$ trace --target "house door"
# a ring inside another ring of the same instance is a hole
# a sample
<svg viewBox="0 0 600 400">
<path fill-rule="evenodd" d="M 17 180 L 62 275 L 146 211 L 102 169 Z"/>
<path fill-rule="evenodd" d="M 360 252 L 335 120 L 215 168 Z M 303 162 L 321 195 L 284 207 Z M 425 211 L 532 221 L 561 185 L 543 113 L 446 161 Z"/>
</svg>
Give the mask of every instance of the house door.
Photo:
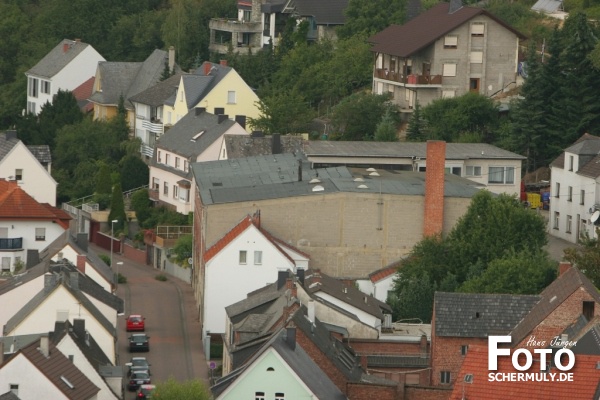
<svg viewBox="0 0 600 400">
<path fill-rule="evenodd" d="M 423 68 L 422 71 L 423 76 L 429 77 L 428 76 L 430 75 L 430 70 L 431 66 L 430 63 L 423 63 L 422 68 Z"/>
<path fill-rule="evenodd" d="M 470 81 L 470 92 L 472 92 L 479 93 L 480 87 L 480 79 L 478 78 L 471 78 Z"/>
</svg>

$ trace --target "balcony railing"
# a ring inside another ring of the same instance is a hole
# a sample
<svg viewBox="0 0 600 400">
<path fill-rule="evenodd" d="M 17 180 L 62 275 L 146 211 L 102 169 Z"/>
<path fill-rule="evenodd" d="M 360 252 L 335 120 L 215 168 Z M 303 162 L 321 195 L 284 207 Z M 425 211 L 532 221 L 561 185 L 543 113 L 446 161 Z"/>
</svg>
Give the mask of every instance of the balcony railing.
<svg viewBox="0 0 600 400">
<path fill-rule="evenodd" d="M 19 238 L 0 238 L 0 250 L 21 250 L 23 247 L 23 238 L 21 237 Z"/>
<path fill-rule="evenodd" d="M 215 43 L 209 43 L 209 50 L 220 54 L 224 54 L 228 53 L 229 49 L 229 43 L 221 43 L 223 44 Z M 246 45 L 237 45 L 232 47 L 233 52 L 242 55 L 249 55 L 251 47 Z"/>
<path fill-rule="evenodd" d="M 376 78 L 383 79 L 400 83 L 406 85 L 442 85 L 442 75 L 421 75 L 413 74 L 405 75 L 398 72 L 390 71 L 386 69 L 376 69 L 374 74 Z"/>
<path fill-rule="evenodd" d="M 228 32 L 236 33 L 256 33 L 261 32 L 261 22 L 251 22 L 241 21 L 234 19 L 223 19 L 217 18 L 209 20 L 209 29 Z"/>
<path fill-rule="evenodd" d="M 141 154 L 150 158 L 153 158 L 154 148 L 144 144 L 142 144 L 140 148 L 140 152 Z"/>
<path fill-rule="evenodd" d="M 144 129 L 157 134 L 162 135 L 164 131 L 164 128 L 162 123 L 154 123 L 150 121 L 146 120 L 142 120 L 141 126 Z"/>
</svg>

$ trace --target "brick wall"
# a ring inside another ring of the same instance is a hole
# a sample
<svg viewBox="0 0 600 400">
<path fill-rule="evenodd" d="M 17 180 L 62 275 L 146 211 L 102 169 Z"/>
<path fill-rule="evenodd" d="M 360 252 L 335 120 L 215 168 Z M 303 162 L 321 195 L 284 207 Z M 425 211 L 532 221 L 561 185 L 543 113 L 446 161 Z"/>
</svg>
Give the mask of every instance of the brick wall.
<svg viewBox="0 0 600 400">
<path fill-rule="evenodd" d="M 347 396 L 349 400 L 403 400 L 403 391 L 401 388 L 390 386 L 371 385 L 356 383 L 349 383 L 347 387 Z"/>
<path fill-rule="evenodd" d="M 124 243 L 123 248 L 123 256 L 126 258 L 142 264 L 146 264 L 146 252 L 145 250 L 137 249 L 130 245 L 126 243 Z"/>
<path fill-rule="evenodd" d="M 440 385 L 447 386 L 441 383 L 441 371 L 450 371 L 450 386 L 455 382 L 458 373 L 465 357 L 461 353 L 461 346 L 466 345 L 480 345 L 487 346 L 487 338 L 468 338 L 446 337 L 436 336 L 431 356 L 431 365 L 432 369 L 431 378 L 431 385 L 436 386 Z"/>
<path fill-rule="evenodd" d="M 444 214 L 444 192 L 445 164 L 446 142 L 429 140 L 427 143 L 427 151 L 426 180 L 424 210 L 424 216 L 423 235 L 426 236 L 441 234 L 443 230 Z"/>
<path fill-rule="evenodd" d="M 582 314 L 584 300 L 594 302 L 594 299 L 582 286 L 572 294 L 537 326 L 515 347 L 541 348 L 546 347 L 551 339 L 558 336 Z M 546 341 L 546 346 L 527 345 L 527 341 L 534 335 L 537 341 Z M 596 303 L 594 307 L 594 316 L 600 316 L 600 304 Z"/>
<path fill-rule="evenodd" d="M 419 342 L 411 343 L 391 341 L 387 341 L 352 339 L 346 342 L 357 354 L 396 354 L 398 355 L 403 354 L 420 354 L 421 351 Z M 426 351 L 429 352 L 429 345 L 428 343 Z"/>
<path fill-rule="evenodd" d="M 447 400 L 452 393 L 452 388 L 435 388 L 413 387 L 405 387 L 405 400 Z"/>
</svg>

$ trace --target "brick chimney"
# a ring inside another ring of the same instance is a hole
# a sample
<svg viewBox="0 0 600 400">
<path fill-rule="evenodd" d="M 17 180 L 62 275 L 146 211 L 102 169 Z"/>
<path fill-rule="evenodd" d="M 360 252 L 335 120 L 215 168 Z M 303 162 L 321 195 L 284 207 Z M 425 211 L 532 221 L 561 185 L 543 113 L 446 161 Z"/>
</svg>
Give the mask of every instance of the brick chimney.
<svg viewBox="0 0 600 400">
<path fill-rule="evenodd" d="M 423 233 L 424 237 L 441 234 L 443 229 L 444 211 L 444 188 L 446 142 L 440 141 L 428 140 L 427 144 L 425 190 L 424 219 L 424 229 Z"/>
<path fill-rule="evenodd" d="M 228 66 L 228 61 L 224 59 L 223 59 L 221 60 L 220 61 L 220 65 L 226 67 Z"/>
<path fill-rule="evenodd" d="M 572 265 L 570 262 L 562 261 L 559 264 L 559 276 L 566 272 L 570 269 Z"/>
<path fill-rule="evenodd" d="M 70 46 L 69 43 L 63 43 L 63 53 L 66 53 L 69 49 Z"/>
<path fill-rule="evenodd" d="M 209 62 L 205 62 L 204 65 L 204 71 L 203 69 L 204 75 L 208 76 L 210 73 L 212 66 L 213 65 Z"/>
<path fill-rule="evenodd" d="M 254 225 L 259 228 L 261 227 L 261 213 L 259 208 L 252 216 L 251 218 Z"/>
<path fill-rule="evenodd" d="M 77 258 L 77 268 L 81 273 L 85 274 L 85 269 L 86 265 L 87 257 L 86 255 L 79 255 L 78 253 Z"/>
<path fill-rule="evenodd" d="M 168 64 L 169 72 L 173 74 L 175 62 L 175 50 L 174 46 L 170 46 L 168 52 Z"/>
</svg>

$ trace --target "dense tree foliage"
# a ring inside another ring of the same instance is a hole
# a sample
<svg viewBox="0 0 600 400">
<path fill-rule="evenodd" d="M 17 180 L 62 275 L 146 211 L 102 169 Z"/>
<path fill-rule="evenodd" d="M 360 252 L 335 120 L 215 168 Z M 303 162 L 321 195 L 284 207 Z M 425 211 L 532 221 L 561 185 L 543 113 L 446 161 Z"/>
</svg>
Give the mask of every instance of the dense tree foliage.
<svg viewBox="0 0 600 400">
<path fill-rule="evenodd" d="M 587 235 L 580 238 L 581 247 L 577 247 L 565 249 L 564 259 L 570 262 L 578 268 L 593 282 L 596 287 L 600 287 L 600 240 L 597 238 L 591 238 Z M 597 234 L 600 234 L 600 230 L 596 228 Z"/>
<path fill-rule="evenodd" d="M 374 140 L 379 141 L 384 141 L 388 142 L 393 141 L 398 141 L 398 133 L 397 124 L 391 111 L 387 109 L 381 120 L 377 125 L 374 135 Z"/>
<path fill-rule="evenodd" d="M 392 113 L 388 95 L 380 95 L 372 94 L 362 91 L 353 94 L 345 98 L 333 108 L 331 118 L 334 132 L 332 136 L 335 140 L 371 140 L 374 136 L 377 125 L 388 110 Z"/>
<path fill-rule="evenodd" d="M 121 231 L 127 235 L 128 231 L 128 221 L 127 216 L 125 210 L 122 187 L 119 181 L 113 186 L 112 191 L 110 210 L 108 217 L 108 221 L 118 221 L 114 225 L 114 231 L 117 232 Z"/>
<path fill-rule="evenodd" d="M 156 390 L 154 396 L 155 397 L 162 400 L 208 400 L 212 398 L 210 392 L 200 380 L 192 380 L 181 382 L 177 381 L 172 378 L 170 378 L 163 382 L 159 382 L 156 386 Z"/>
<path fill-rule="evenodd" d="M 548 257 L 543 248 L 546 243 L 545 222 L 541 216 L 531 210 L 524 208 L 516 198 L 506 195 L 495 196 L 485 190 L 475 195 L 468 210 L 446 237 L 429 237 L 424 239 L 415 246 L 401 267 L 395 281 L 395 294 L 397 298 L 395 313 L 397 317 L 406 318 L 414 317 L 411 313 L 417 306 L 408 301 L 417 295 L 402 299 L 402 293 L 416 280 L 421 285 L 425 285 L 424 276 L 429 279 L 429 290 L 452 291 L 456 290 L 530 294 L 536 294 L 554 278 L 556 266 Z M 518 279 L 514 277 L 520 271 L 527 275 Z M 418 293 L 427 293 L 426 289 L 420 288 Z M 430 310 L 433 303 L 428 303 Z"/>
</svg>

